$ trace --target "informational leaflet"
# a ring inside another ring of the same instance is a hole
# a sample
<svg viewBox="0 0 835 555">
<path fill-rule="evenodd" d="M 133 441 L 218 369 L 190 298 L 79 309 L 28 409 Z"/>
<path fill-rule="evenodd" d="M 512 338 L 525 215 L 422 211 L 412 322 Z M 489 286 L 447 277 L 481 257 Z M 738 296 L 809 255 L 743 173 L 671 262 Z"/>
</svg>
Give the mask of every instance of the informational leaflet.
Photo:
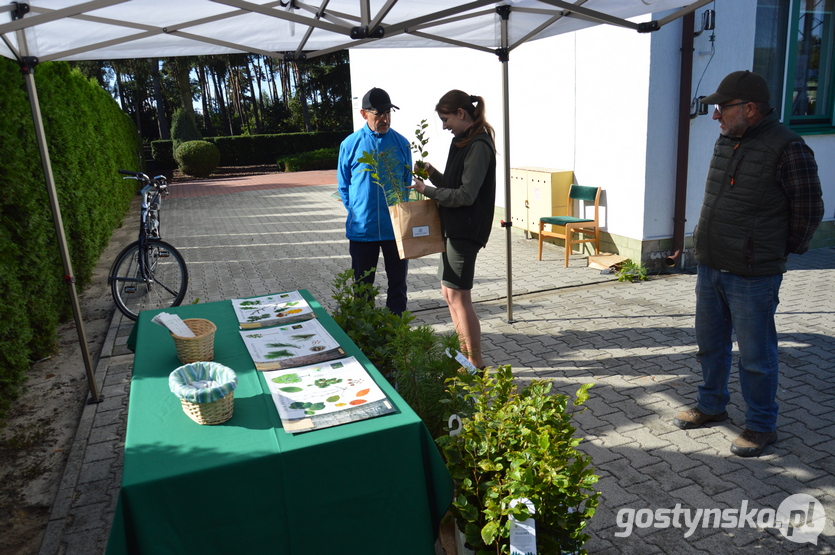
<svg viewBox="0 0 835 555">
<path fill-rule="evenodd" d="M 232 303 L 241 329 L 256 329 L 298 322 L 315 318 L 315 314 L 310 306 L 297 290 L 264 296 L 241 299 L 233 299 Z"/>
<path fill-rule="evenodd" d="M 318 364 L 303 366 L 285 370 L 269 371 L 264 374 L 284 428 L 286 432 L 297 433 L 368 419 L 396 411 L 392 404 L 361 364 L 353 356 Z"/>
<path fill-rule="evenodd" d="M 345 353 L 334 339 L 317 320 L 308 320 L 303 322 L 270 328 L 243 330 L 239 332 L 257 370 L 273 370 L 308 365 L 344 357 Z"/>
</svg>

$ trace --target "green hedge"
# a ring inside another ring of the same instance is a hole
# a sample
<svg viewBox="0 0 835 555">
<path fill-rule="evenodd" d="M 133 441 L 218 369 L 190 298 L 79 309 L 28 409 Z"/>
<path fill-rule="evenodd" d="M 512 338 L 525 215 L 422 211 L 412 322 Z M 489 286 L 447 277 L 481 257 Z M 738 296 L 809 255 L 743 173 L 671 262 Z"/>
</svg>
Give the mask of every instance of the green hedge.
<svg viewBox="0 0 835 555">
<path fill-rule="evenodd" d="M 57 325 L 72 315 L 67 287 L 63 282 L 63 270 L 23 78 L 16 63 L 0 57 L 0 179 L 4 193 L 0 198 L 0 316 L 0 426 L 10 404 L 18 395 L 31 361 L 42 357 L 55 350 Z M 136 188 L 136 181 L 120 179 L 117 169 L 137 169 L 139 144 L 135 127 L 110 96 L 96 83 L 88 80 L 64 63 L 46 63 L 36 67 L 35 78 L 61 211 L 78 291 L 90 282 L 93 270 L 115 227 L 119 226 Z"/>
<path fill-rule="evenodd" d="M 339 148 L 325 148 L 317 150 L 280 158 L 277 161 L 277 166 L 279 171 L 292 172 L 316 170 L 326 170 L 337 169 Z"/>
<path fill-rule="evenodd" d="M 300 133 L 246 136 L 212 137 L 203 139 L 217 145 L 221 153 L 220 166 L 266 165 L 275 163 L 278 158 L 319 149 L 338 147 L 343 139 L 349 135 L 350 131 L 332 131 L 334 132 Z M 154 159 L 162 163 L 175 165 L 172 149 L 172 141 L 168 140 L 152 141 L 152 152 Z"/>
</svg>

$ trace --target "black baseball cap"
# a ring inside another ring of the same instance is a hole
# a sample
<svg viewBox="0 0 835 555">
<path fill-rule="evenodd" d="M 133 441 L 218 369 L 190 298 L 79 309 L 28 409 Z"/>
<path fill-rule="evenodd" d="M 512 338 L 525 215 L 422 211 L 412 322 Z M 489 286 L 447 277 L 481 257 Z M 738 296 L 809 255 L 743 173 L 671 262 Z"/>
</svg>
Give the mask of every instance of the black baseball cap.
<svg viewBox="0 0 835 555">
<path fill-rule="evenodd" d="M 761 102 L 768 103 L 770 100 L 770 94 L 767 83 L 763 77 L 756 73 L 746 70 L 731 73 L 723 79 L 715 93 L 700 99 L 701 103 L 706 104 L 722 104 L 735 99 L 751 102 Z"/>
<path fill-rule="evenodd" d="M 393 109 L 391 108 L 398 109 L 400 108 L 392 104 L 389 95 L 385 90 L 375 87 L 368 91 L 364 96 L 362 100 L 362 109 L 367 110 L 373 110 L 377 112 L 385 112 Z"/>
</svg>

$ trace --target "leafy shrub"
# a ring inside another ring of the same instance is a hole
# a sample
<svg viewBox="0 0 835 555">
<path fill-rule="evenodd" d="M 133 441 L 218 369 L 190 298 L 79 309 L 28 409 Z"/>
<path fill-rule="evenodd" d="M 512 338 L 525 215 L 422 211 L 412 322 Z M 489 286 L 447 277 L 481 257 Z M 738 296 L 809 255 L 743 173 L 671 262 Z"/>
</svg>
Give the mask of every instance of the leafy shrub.
<svg viewBox="0 0 835 555">
<path fill-rule="evenodd" d="M 186 174 L 194 177 L 203 178 L 207 177 L 213 173 L 217 167 L 220 160 L 220 153 L 215 145 L 206 141 L 190 141 L 181 144 L 175 151 L 175 158 L 179 165 L 181 171 Z"/>
<path fill-rule="evenodd" d="M 549 394 L 553 383 L 535 379 L 518 392 L 510 366 L 502 366 L 494 372 L 463 373 L 448 381 L 450 393 L 472 403 L 473 409 L 471 416 L 463 418 L 460 433 L 455 436 L 442 436 L 436 440 L 443 452 L 450 473 L 456 482 L 457 494 L 451 509 L 468 545 L 480 553 L 509 553 L 510 515 L 522 521 L 530 516 L 523 503 L 510 509 L 510 502 L 519 498 L 529 498 L 536 510 L 537 552 L 542 554 L 587 553 L 580 548 L 590 537 L 582 532 L 595 512 L 600 494 L 592 489 L 598 479 L 591 466 L 591 458 L 576 449 L 582 439 L 574 437 L 576 430 L 571 424 L 571 414 L 566 413 L 568 396 Z M 588 397 L 587 391 L 591 384 L 580 386 L 573 403 L 575 407 L 582 405 Z"/>
<path fill-rule="evenodd" d="M 178 149 L 183 143 L 202 140 L 203 138 L 197 127 L 193 111 L 189 111 L 179 108 L 174 113 L 172 117 L 171 134 L 173 145 L 173 152 L 175 156 Z"/>
<path fill-rule="evenodd" d="M 635 263 L 630 258 L 617 265 L 616 270 L 617 280 L 620 282 L 629 281 L 627 282 L 644 281 L 648 280 L 646 266 L 640 263 Z"/>
<path fill-rule="evenodd" d="M 64 273 L 47 195 L 29 104 L 18 64 L 0 57 L 0 179 L 5 194 L 0 198 L 0 310 L 0 426 L 7 409 L 19 393 L 31 361 L 46 356 L 55 348 L 57 324 L 72 315 L 66 287 L 61 278 Z M 115 227 L 119 226 L 136 191 L 136 181 L 120 179 L 117 169 L 136 169 L 139 147 L 136 128 L 111 97 L 95 82 L 87 79 L 64 62 L 49 62 L 38 65 L 38 93 L 66 237 L 78 291 L 91 281 L 93 270 Z"/>
<path fill-rule="evenodd" d="M 457 375 L 460 365 L 445 353 L 447 349 L 461 349 L 457 334 L 437 335 L 430 327 L 425 325 L 412 328 L 408 324 L 415 319 L 408 311 L 401 316 L 393 315 L 388 308 L 375 306 L 375 300 L 380 291 L 379 287 L 352 279 L 354 271 L 350 269 L 337 275 L 332 285 L 333 295 L 338 305 L 332 316 L 344 331 L 385 377 L 392 383 L 403 398 L 424 422 L 434 438 L 443 434 L 449 415 L 455 412 L 468 412 L 469 400 L 451 396 L 445 384 L 448 379 Z"/>
<path fill-rule="evenodd" d="M 177 167 L 176 159 L 174 159 L 173 146 L 173 140 L 157 140 L 151 142 L 151 151 L 153 160 L 157 161 L 162 168 L 173 168 Z"/>
<path fill-rule="evenodd" d="M 463 412 L 466 408 L 460 399 L 451 397 L 445 385 L 446 380 L 456 376 L 461 365 L 446 354 L 446 350 L 460 350 L 460 344 L 457 333 L 438 335 L 430 326 L 423 325 L 413 328 L 406 327 L 398 329 L 392 343 L 392 362 L 394 369 L 394 385 L 398 392 L 425 423 L 433 438 L 441 436 L 444 432 L 450 414 Z"/>
<path fill-rule="evenodd" d="M 337 275 L 332 285 L 333 299 L 337 301 L 337 307 L 332 316 L 335 321 L 383 375 L 391 381 L 395 370 L 393 362 L 393 341 L 397 334 L 408 328 L 410 322 L 415 318 L 407 311 L 399 316 L 392 313 L 387 307 L 379 308 L 374 305 L 381 288 L 374 285 L 354 280 L 353 270 L 349 269 Z"/>
<path fill-rule="evenodd" d="M 293 172 L 302 171 L 336 169 L 338 162 L 338 148 L 327 148 L 280 158 L 278 159 L 277 164 L 279 171 Z"/>
</svg>

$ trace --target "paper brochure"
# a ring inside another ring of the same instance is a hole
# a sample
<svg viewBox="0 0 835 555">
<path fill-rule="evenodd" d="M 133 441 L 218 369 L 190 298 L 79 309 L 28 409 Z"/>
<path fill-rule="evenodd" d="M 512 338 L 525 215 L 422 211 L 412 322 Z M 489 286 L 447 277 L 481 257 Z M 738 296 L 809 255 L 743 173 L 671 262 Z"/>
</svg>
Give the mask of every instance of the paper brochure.
<svg viewBox="0 0 835 555">
<path fill-rule="evenodd" d="M 344 357 L 345 353 L 318 320 L 313 319 L 289 325 L 270 328 L 243 330 L 239 332 L 250 355 L 258 370 L 271 370 L 296 367 Z"/>
<path fill-rule="evenodd" d="M 302 296 L 298 290 L 264 296 L 241 299 L 233 299 L 232 304 L 241 329 L 255 329 L 287 324 L 311 319 L 316 317 L 312 308 Z"/>
<path fill-rule="evenodd" d="M 294 433 L 319 429 L 366 419 L 394 412 L 394 407 L 363 366 L 353 356 L 323 363 L 275 371 L 266 371 L 264 375 L 286 432 Z"/>
</svg>

